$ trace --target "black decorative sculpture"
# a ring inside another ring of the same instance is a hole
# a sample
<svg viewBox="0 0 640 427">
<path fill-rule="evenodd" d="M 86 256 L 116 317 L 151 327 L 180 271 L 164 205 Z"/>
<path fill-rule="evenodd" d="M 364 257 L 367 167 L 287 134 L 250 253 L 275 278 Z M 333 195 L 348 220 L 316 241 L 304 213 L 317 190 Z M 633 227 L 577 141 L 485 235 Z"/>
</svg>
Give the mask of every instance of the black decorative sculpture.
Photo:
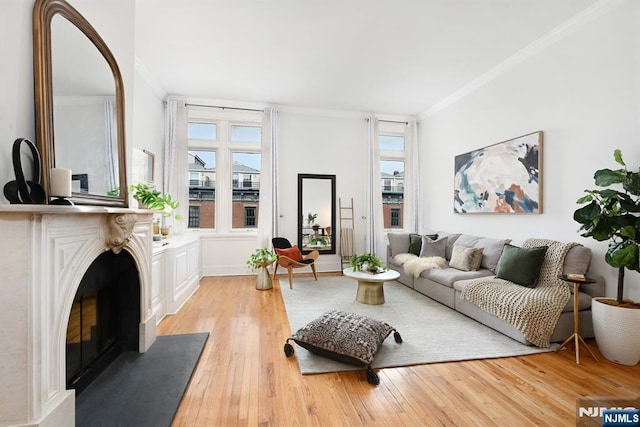
<svg viewBox="0 0 640 427">
<path fill-rule="evenodd" d="M 40 171 L 40 155 L 35 145 L 29 140 L 25 138 L 19 138 L 14 141 L 12 154 L 14 171 L 16 179 L 5 184 L 4 189 L 4 194 L 11 204 L 43 204 L 46 200 L 46 192 L 40 184 L 41 169 Z M 32 169 L 33 173 L 32 180 L 25 180 L 21 158 L 21 146 L 23 142 L 31 149 L 33 160 L 33 165 Z"/>
</svg>

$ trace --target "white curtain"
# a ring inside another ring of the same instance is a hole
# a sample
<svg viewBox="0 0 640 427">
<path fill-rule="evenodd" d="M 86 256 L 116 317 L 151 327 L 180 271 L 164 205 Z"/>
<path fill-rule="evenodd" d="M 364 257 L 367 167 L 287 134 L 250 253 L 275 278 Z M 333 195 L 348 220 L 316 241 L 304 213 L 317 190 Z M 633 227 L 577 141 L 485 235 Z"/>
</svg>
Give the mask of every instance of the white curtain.
<svg viewBox="0 0 640 427">
<path fill-rule="evenodd" d="M 404 204 L 404 230 L 411 232 L 418 232 L 420 227 L 418 221 L 419 217 L 418 213 L 419 207 L 419 170 L 418 166 L 419 162 L 417 132 L 417 125 L 415 120 L 410 120 L 407 124 L 407 128 L 405 134 L 405 169 Z"/>
<path fill-rule="evenodd" d="M 112 100 L 105 100 L 104 103 L 105 139 L 106 143 L 106 150 L 107 174 L 106 178 L 108 187 L 106 191 L 114 189 L 119 185 L 118 173 L 119 174 L 118 164 L 114 161 L 119 158 L 117 143 L 115 109 L 115 102 Z"/>
<path fill-rule="evenodd" d="M 271 247 L 271 238 L 278 235 L 278 190 L 277 179 L 278 175 L 277 160 L 277 110 L 268 106 L 264 111 L 262 122 L 262 132 L 260 186 L 259 210 L 258 219 L 258 245 L 261 247 Z"/>
<path fill-rule="evenodd" d="M 386 258 L 386 252 L 381 188 L 380 155 L 379 130 L 378 118 L 373 117 L 368 117 L 368 123 L 367 142 L 369 145 L 368 154 L 369 174 L 367 182 L 367 213 L 369 237 L 368 246 L 368 251 L 375 254 L 382 259 Z"/>
<path fill-rule="evenodd" d="M 165 221 L 173 228 L 173 232 L 177 234 L 182 234 L 187 230 L 188 212 L 188 189 L 186 184 L 187 174 L 187 111 L 184 101 L 177 99 L 168 99 L 166 104 L 165 119 L 164 173 L 163 188 L 163 192 L 171 194 L 172 197 L 180 202 L 179 206 L 176 213 L 182 215 L 185 220 L 177 221 L 173 217 L 165 218 Z"/>
</svg>

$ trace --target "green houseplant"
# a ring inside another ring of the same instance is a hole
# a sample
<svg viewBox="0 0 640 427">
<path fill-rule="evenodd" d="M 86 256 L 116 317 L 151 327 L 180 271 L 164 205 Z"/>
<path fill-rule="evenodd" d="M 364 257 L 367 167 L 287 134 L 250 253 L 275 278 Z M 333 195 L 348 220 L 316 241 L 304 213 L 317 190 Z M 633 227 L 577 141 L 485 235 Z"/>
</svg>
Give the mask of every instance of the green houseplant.
<svg viewBox="0 0 640 427">
<path fill-rule="evenodd" d="M 246 262 L 246 264 L 252 271 L 258 268 L 260 269 L 256 281 L 256 289 L 263 290 L 272 289 L 272 281 L 266 267 L 270 265 L 277 260 L 277 255 L 274 251 L 267 248 L 260 248 L 251 254 L 249 258 Z"/>
<path fill-rule="evenodd" d="M 154 187 L 144 183 L 141 183 L 129 186 L 129 191 L 134 199 L 138 201 L 142 207 L 149 209 L 158 211 L 162 213 L 164 217 L 168 217 L 172 216 L 178 220 L 183 220 L 182 216 L 178 214 L 173 214 L 174 210 L 178 208 L 179 204 L 178 200 L 174 200 L 170 194 L 163 194 Z"/>
<path fill-rule="evenodd" d="M 270 265 L 272 263 L 277 259 L 277 254 L 273 251 L 267 248 L 258 248 L 255 252 L 251 254 L 249 258 L 246 262 L 246 264 L 250 269 L 254 270 L 261 267 Z"/>
<path fill-rule="evenodd" d="M 627 169 L 620 150 L 616 149 L 614 153 L 614 160 L 623 167 L 615 170 L 607 169 L 597 170 L 594 175 L 595 184 L 603 189 L 585 190 L 586 194 L 576 202 L 584 206 L 574 211 L 574 220 L 581 224 L 581 236 L 590 237 L 598 241 L 609 241 L 608 249 L 605 255 L 605 261 L 613 267 L 618 269 L 617 292 L 616 299 L 597 298 L 592 301 L 592 312 L 595 336 L 602 354 L 609 360 L 627 365 L 636 365 L 640 359 L 640 304 L 624 298 L 624 281 L 625 269 L 640 271 L 640 170 L 635 172 Z"/>
<path fill-rule="evenodd" d="M 318 215 L 317 213 L 313 214 L 314 213 L 308 213 L 307 216 L 307 220 L 308 226 L 312 226 L 315 222 L 316 218 L 317 220 Z"/>
<path fill-rule="evenodd" d="M 388 268 L 382 266 L 382 262 L 375 254 L 367 252 L 360 255 L 354 255 L 350 260 L 350 265 L 353 271 L 359 271 L 365 269 L 369 271 L 375 272 L 381 270 L 388 270 Z"/>
<path fill-rule="evenodd" d="M 315 237 L 311 237 L 309 241 L 309 246 L 316 247 L 323 247 L 328 246 L 328 241 L 326 237 L 317 236 Z"/>
</svg>

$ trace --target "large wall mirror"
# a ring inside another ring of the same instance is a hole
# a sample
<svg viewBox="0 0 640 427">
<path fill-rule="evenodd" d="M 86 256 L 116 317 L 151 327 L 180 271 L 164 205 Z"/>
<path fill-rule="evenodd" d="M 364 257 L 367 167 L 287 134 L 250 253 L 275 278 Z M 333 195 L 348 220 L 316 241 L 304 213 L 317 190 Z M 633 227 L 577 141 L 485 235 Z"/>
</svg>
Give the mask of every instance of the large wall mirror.
<svg viewBox="0 0 640 427">
<path fill-rule="evenodd" d="M 298 246 L 305 254 L 317 249 L 321 254 L 336 254 L 335 228 L 336 197 L 335 193 L 336 183 L 335 175 L 298 174 Z"/>
<path fill-rule="evenodd" d="M 124 89 L 123 81 L 117 62 L 103 39 L 83 16 L 64 0 L 36 0 L 33 13 L 34 47 L 34 70 L 37 144 L 42 158 L 42 184 L 50 195 L 49 170 L 54 167 L 71 169 L 73 176 L 83 185 L 73 186 L 72 201 L 77 204 L 84 204 L 127 207 L 126 161 L 125 156 Z"/>
</svg>

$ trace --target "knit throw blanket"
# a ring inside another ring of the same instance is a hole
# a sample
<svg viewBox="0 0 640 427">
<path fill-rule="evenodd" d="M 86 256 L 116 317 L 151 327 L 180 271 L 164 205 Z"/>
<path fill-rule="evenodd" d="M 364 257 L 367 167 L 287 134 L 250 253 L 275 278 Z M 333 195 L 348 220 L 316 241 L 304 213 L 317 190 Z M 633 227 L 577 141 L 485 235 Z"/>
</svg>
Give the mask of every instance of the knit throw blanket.
<svg viewBox="0 0 640 427">
<path fill-rule="evenodd" d="M 546 252 L 535 288 L 524 287 L 509 281 L 497 278 L 479 279 L 466 286 L 460 296 L 482 309 L 513 325 L 530 342 L 538 347 L 545 348 L 550 346 L 550 338 L 555 328 L 561 313 L 571 295 L 568 285 L 557 277 L 562 273 L 565 256 L 576 243 L 565 243 L 543 239 L 529 239 L 524 242 L 523 248 L 547 246 Z"/>
</svg>

